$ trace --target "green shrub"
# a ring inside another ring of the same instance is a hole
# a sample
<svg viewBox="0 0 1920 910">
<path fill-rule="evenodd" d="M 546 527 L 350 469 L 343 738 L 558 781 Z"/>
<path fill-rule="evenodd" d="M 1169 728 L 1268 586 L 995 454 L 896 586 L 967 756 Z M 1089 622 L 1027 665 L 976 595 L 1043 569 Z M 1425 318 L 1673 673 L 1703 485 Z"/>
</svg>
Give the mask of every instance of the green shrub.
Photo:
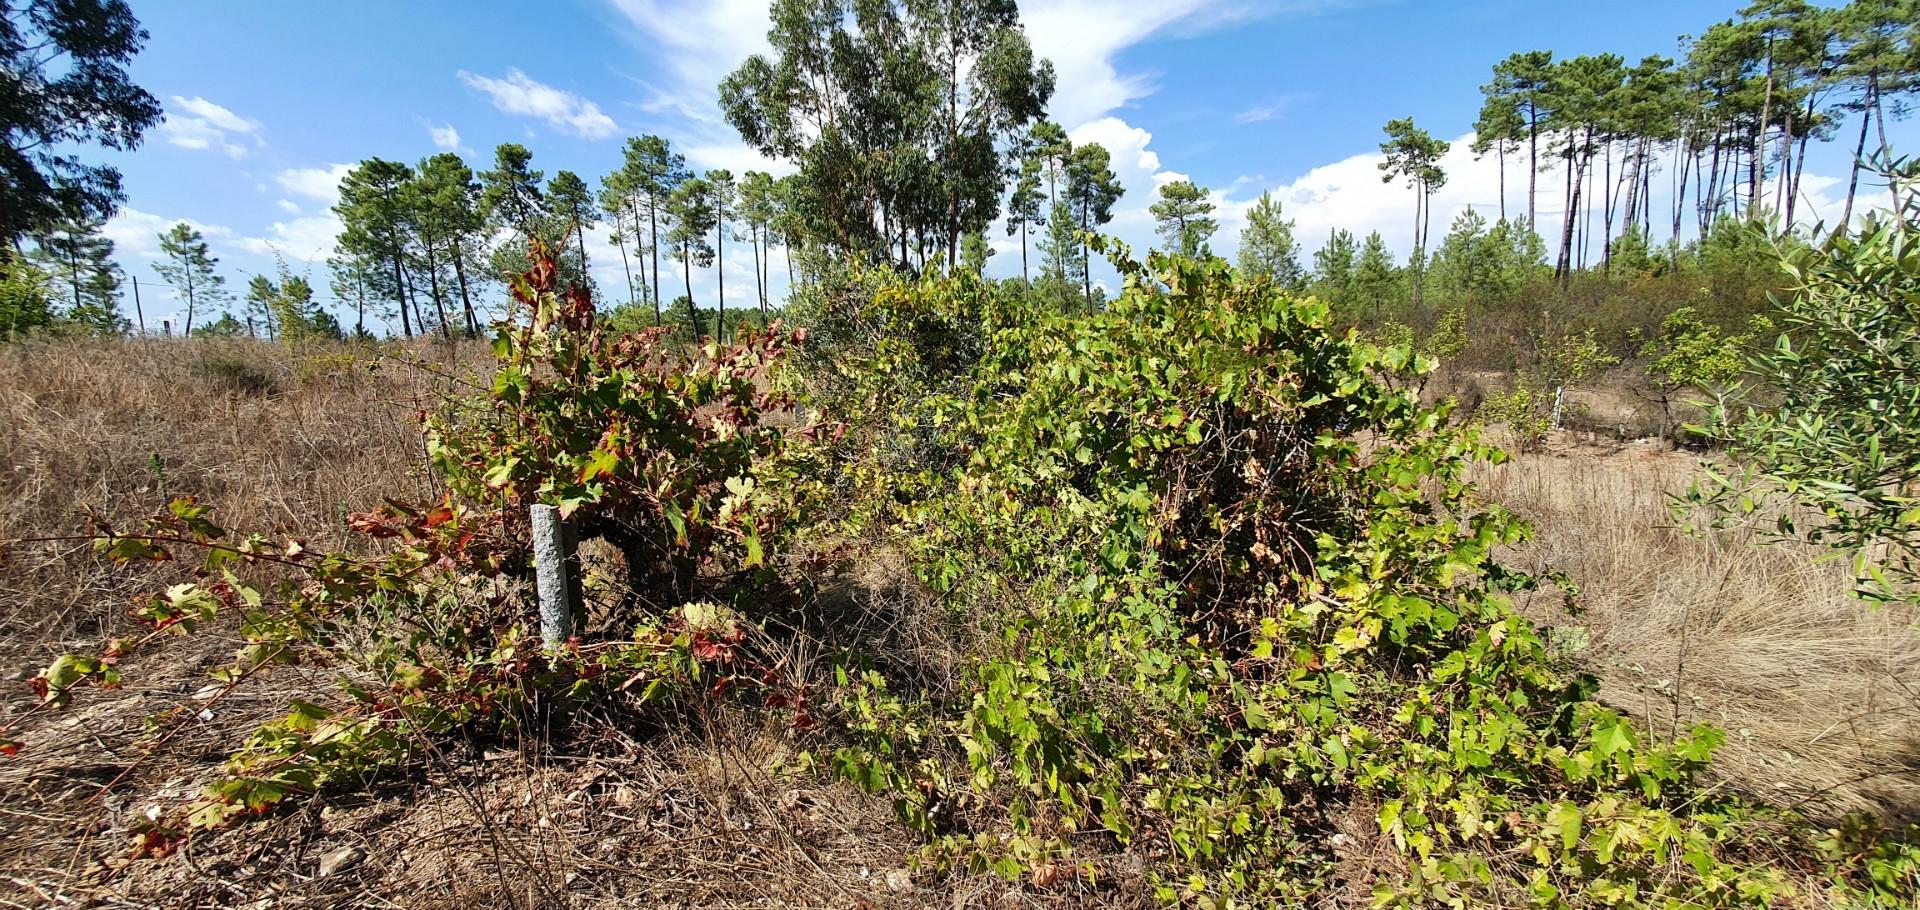
<svg viewBox="0 0 1920 910">
<path fill-rule="evenodd" d="M 885 534 L 980 640 L 951 692 L 913 694 L 874 669 L 843 668 L 838 706 L 857 744 L 834 755 L 838 773 L 893 798 L 904 820 L 932 838 L 928 861 L 1036 878 L 1104 845 L 1146 852 L 1150 879 L 1166 902 L 1214 908 L 1305 904 L 1332 880 L 1343 813 L 1366 812 L 1401 859 L 1373 882 L 1380 904 L 1766 905 L 1793 890 L 1785 875 L 1766 863 L 1765 816 L 1693 781 L 1722 735 L 1703 726 L 1671 743 L 1655 742 L 1592 698 L 1593 681 L 1567 668 L 1512 606 L 1511 594 L 1538 584 L 1494 560 L 1528 530 L 1505 510 L 1480 504 L 1464 477 L 1470 463 L 1504 457 L 1389 378 L 1426 368 L 1406 347 L 1381 348 L 1330 329 L 1326 305 L 1235 278 L 1225 264 L 1153 257 L 1151 273 L 1122 261 L 1127 287 L 1105 312 L 1069 318 L 1009 307 L 971 278 L 884 284 L 875 295 L 894 324 L 932 329 L 899 344 L 931 346 L 965 376 L 904 406 L 875 397 L 850 422 L 919 433 L 923 461 L 872 461 L 868 438 L 833 457 L 871 507 L 851 510 L 854 532 Z M 910 359 L 874 357 L 842 364 L 858 387 L 918 382 Z M 981 330 L 947 334 L 956 320 Z"/>
<path fill-rule="evenodd" d="M 1851 555 L 1864 596 L 1920 602 L 1920 190 L 1920 162 L 1891 165 L 1894 186 L 1907 186 L 1901 212 L 1870 217 L 1855 231 L 1836 231 L 1817 247 L 1782 239 L 1778 252 L 1792 285 L 1775 299 L 1782 330 L 1773 347 L 1753 359 L 1750 383 L 1721 398 L 1706 431 L 1728 448 L 1734 463 L 1693 491 L 1685 505 L 1710 505 L 1726 520 L 1770 512 L 1778 536 L 1804 539 Z"/>
<path fill-rule="evenodd" d="M 193 374 L 207 380 L 215 386 L 227 391 L 245 395 L 269 395 L 279 391 L 279 381 L 271 367 L 258 359 L 257 350 L 252 357 L 244 350 L 225 345 L 209 350 L 193 362 L 191 367 Z"/>
</svg>

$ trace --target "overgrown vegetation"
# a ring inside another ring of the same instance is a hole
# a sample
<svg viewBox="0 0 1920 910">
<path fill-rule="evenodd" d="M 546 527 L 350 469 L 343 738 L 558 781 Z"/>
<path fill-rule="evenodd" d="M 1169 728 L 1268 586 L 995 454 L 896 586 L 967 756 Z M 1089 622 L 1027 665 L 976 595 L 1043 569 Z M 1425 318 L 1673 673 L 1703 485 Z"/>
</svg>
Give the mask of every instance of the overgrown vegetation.
<svg viewBox="0 0 1920 910">
<path fill-rule="evenodd" d="M 81 684 L 119 685 L 121 661 L 157 640 L 238 614 L 246 645 L 216 679 L 225 692 L 289 662 L 332 667 L 342 682 L 336 697 L 302 698 L 243 742 L 195 804 L 133 825 L 137 852 L 164 855 L 192 832 L 271 810 L 284 800 L 387 774 L 425 744 L 454 734 L 517 737 L 591 706 L 671 717 L 685 698 L 739 700 L 825 734 L 809 761 L 891 798 L 903 822 L 926 837 L 928 869 L 991 871 L 1039 889 L 1093 885 L 1114 872 L 1094 859 L 1115 851 L 1136 854 L 1161 901 L 1216 908 L 1298 902 L 1329 888 L 1360 889 L 1386 904 L 1711 905 L 1911 899 L 1917 859 L 1866 824 L 1823 839 L 1789 813 L 1752 804 L 1697 779 L 1725 734 L 1704 725 L 1666 741 L 1593 699 L 1594 684 L 1513 609 L 1514 594 L 1564 582 L 1503 567 L 1497 553 L 1527 536 L 1525 523 L 1475 495 L 1466 470 L 1505 457 L 1419 398 L 1412 378 L 1433 365 L 1406 346 L 1380 347 L 1334 327 L 1328 305 L 1236 276 L 1225 263 L 1151 255 L 1143 268 L 1116 252 L 1129 286 L 1104 312 L 1069 316 L 969 276 L 904 279 L 874 273 L 822 294 L 820 346 L 787 381 L 836 431 L 790 436 L 764 374 L 783 344 L 778 331 L 688 356 L 661 345 L 661 331 L 619 336 L 601 329 L 585 291 L 558 287 L 556 265 L 536 244 L 533 270 L 515 285 L 526 319 L 499 326 L 493 384 L 450 400 L 429 425 L 429 448 L 451 485 L 444 499 L 354 515 L 356 530 L 387 545 L 375 556 L 331 554 L 219 528 L 205 505 L 183 497 L 139 530 L 97 527 L 100 552 L 126 563 L 205 553 L 198 576 L 138 605 L 152 632 L 56 660 L 36 680 L 43 712 L 69 704 Z M 847 638 L 825 677 L 797 678 L 769 657 L 821 568 L 874 546 L 902 553 L 966 642 L 956 677 L 935 688 Z M 599 632 L 547 651 L 527 626 L 524 503 L 551 501 L 623 551 L 634 594 Z M 51 746 L 12 732 L 8 751 Z"/>
<path fill-rule="evenodd" d="M 1895 211 L 1850 218 L 1829 231 L 1794 225 L 1809 140 L 1858 114 L 1861 138 L 1919 86 L 1907 0 L 1756 3 L 1687 44 L 1686 61 L 1519 53 L 1495 67 L 1473 145 L 1503 168 L 1499 220 L 1461 211 L 1437 246 L 1428 237 L 1448 146 L 1406 117 L 1389 122 L 1379 170 L 1414 191 L 1412 251 L 1401 265 L 1381 237 L 1333 233 L 1307 268 L 1280 199 L 1259 197 L 1232 265 L 1212 254 L 1220 197 L 1189 179 L 1162 182 L 1150 211 L 1169 250 L 1143 257 L 1098 234 L 1124 193 L 1107 150 L 1045 119 L 1055 73 L 1028 45 L 1016 4 L 775 2 L 769 55 L 749 58 L 720 87 L 726 117 L 752 146 L 795 165 L 794 176 L 692 170 L 665 139 L 637 137 L 598 189 L 509 142 L 480 173 L 451 151 L 410 164 L 369 157 L 341 179 L 332 291 L 354 306 L 353 342 L 304 274 L 256 275 L 237 314 L 207 238 L 184 221 L 160 236 L 161 272 L 185 305 L 180 342 L 152 373 L 191 384 L 236 447 L 247 420 L 317 384 L 348 389 L 397 364 L 431 378 L 400 405 L 419 426 L 390 490 L 247 514 L 242 532 L 157 450 L 109 507 L 78 506 L 75 530 L 18 534 L 0 567 L 38 585 L 50 567 L 89 558 L 137 595 L 127 618 L 91 619 L 27 680 L 32 703 L 0 720 L 0 758 L 69 756 L 103 805 L 142 764 L 196 730 L 219 768 L 170 780 L 144 811 L 110 810 L 135 859 L 153 860 L 404 777 L 455 746 L 595 764 L 658 746 L 720 717 L 753 729 L 762 788 L 837 782 L 891 808 L 914 867 L 888 889 L 990 878 L 1029 897 L 1184 906 L 1906 907 L 1920 900 L 1920 828 L 1861 794 L 1831 767 L 1796 800 L 1714 760 L 1725 746 L 1751 759 L 1753 730 L 1715 725 L 1687 665 L 1697 605 L 1589 629 L 1582 586 L 1533 542 L 1534 528 L 1477 484 L 1512 468 L 1490 424 L 1524 454 L 1564 444 L 1584 387 L 1617 366 L 1658 413 L 1659 436 L 1708 443 L 1716 467 L 1672 506 L 1705 547 L 1758 536 L 1850 556 L 1858 593 L 1905 608 L 1920 598 L 1919 168 L 1880 154 Z M 118 272 L 100 223 L 120 197 L 116 174 L 36 152 L 7 165 L 19 206 L 0 219 L 0 340 L 39 352 L 66 334 L 123 335 Z M 29 79 L 106 105 L 81 123 L 29 91 L 9 113 L 7 142 L 135 144 L 159 111 L 119 70 L 145 39 L 122 2 L 8 6 L 7 35 L 38 31 L 97 79 Z M 224 634 L 240 645 L 188 699 L 144 718 L 130 761 L 81 726 L 90 700 L 144 678 L 156 651 Z M 602 555 L 563 568 L 597 597 L 570 640 L 542 641 L 536 626 L 531 505 L 553 505 Z M 1584 650 L 1669 655 L 1620 645 L 1637 622 L 1678 636 L 1671 668 L 1605 666 Z M 1567 170 L 1555 261 L 1534 217 L 1542 153 Z M 1898 754 L 1881 705 L 1806 738 L 1849 726 L 1864 765 Z M 621 259 L 626 295 L 596 293 L 586 232 L 605 223 Z M 988 239 L 1011 179 L 1005 230 L 1022 238 L 1020 278 L 987 278 Z M 727 240 L 748 244 L 758 307 L 727 318 Z M 213 709 L 292 676 L 265 719 L 216 729 Z M 20 436 L 64 418 L 46 389 L 4 402 Z M 508 289 L 484 362 L 461 362 L 462 337 L 482 334 L 490 280 Z M 1662 154 L 1676 171 L 1666 242 L 1653 241 L 1652 175 Z M 48 451 L 21 446 L 0 482 L 48 484 Z M 1506 213 L 1505 165 L 1527 151 L 1526 217 Z M 693 269 L 718 269 L 713 318 L 696 302 Z M 375 342 L 368 314 L 435 343 Z M 662 305 L 661 252 L 679 265 L 684 293 Z M 774 247 L 785 247 L 791 301 L 771 293 Z M 1095 287 L 1095 254 L 1108 258 L 1120 287 Z M 302 435 L 309 453 L 366 441 Z M 128 500 L 160 508 L 129 522 Z"/>
</svg>

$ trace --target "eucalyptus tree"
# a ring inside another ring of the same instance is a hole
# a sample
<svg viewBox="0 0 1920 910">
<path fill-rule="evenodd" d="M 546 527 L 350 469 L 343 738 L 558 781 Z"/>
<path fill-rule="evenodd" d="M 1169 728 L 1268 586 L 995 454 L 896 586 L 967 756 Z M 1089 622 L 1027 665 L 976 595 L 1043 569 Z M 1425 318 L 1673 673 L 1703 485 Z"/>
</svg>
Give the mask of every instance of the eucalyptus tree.
<svg viewBox="0 0 1920 910">
<path fill-rule="evenodd" d="M 795 199 L 818 242 L 830 244 L 843 256 L 912 267 L 912 245 L 943 247 L 949 268 L 956 262 L 960 238 L 997 218 L 1006 162 L 1021 135 L 1040 118 L 1053 87 L 1052 65 L 1034 59 L 1013 0 L 885 0 L 849 4 L 836 0 L 773 0 L 768 54 L 752 56 L 721 83 L 722 109 L 746 142 L 762 153 L 797 164 Z"/>
<path fill-rule="evenodd" d="M 399 311 L 404 336 L 412 337 L 415 323 L 410 310 L 410 285 L 407 274 L 408 223 L 412 213 L 406 195 L 415 175 L 406 164 L 370 157 L 348 172 L 340 183 L 338 200 L 333 208 L 343 227 L 336 239 L 336 251 L 345 258 L 384 262 L 386 269 L 367 275 L 367 286 L 376 298 L 393 301 Z"/>
<path fill-rule="evenodd" d="M 692 330 L 695 338 L 702 337 L 704 331 L 691 286 L 691 270 L 696 266 L 705 269 L 714 263 L 715 251 L 708 241 L 717 224 L 711 185 L 704 178 L 692 178 L 679 182 L 666 202 L 665 213 L 670 224 L 665 238 L 672 248 L 672 257 L 681 261 Z"/>
<path fill-rule="evenodd" d="M 1096 142 L 1074 148 L 1067 165 L 1067 188 L 1065 202 L 1074 216 L 1080 240 L 1080 269 L 1084 296 L 1090 310 L 1094 303 L 1091 285 L 1090 245 L 1092 232 L 1113 219 L 1113 207 L 1124 194 L 1124 189 L 1112 169 L 1110 153 Z"/>
<path fill-rule="evenodd" d="M 1159 190 L 1159 200 L 1148 208 L 1156 221 L 1157 230 L 1172 251 L 1191 257 L 1201 255 L 1208 240 L 1218 228 L 1218 222 L 1210 216 L 1215 208 L 1208 195 L 1208 191 L 1189 180 L 1164 183 Z"/>
<path fill-rule="evenodd" d="M 182 221 L 159 235 L 161 258 L 153 267 L 188 305 L 183 335 L 191 335 L 197 310 L 203 306 L 216 309 L 231 297 L 224 288 L 225 279 L 217 270 L 219 259 L 213 255 L 201 232 Z"/>
<path fill-rule="evenodd" d="M 85 163 L 74 152 L 79 145 L 96 145 L 116 151 L 132 151 L 163 115 L 157 99 L 133 83 L 125 68 L 149 38 L 125 0 L 29 0 L 0 4 L 0 134 L 0 259 L 15 257 L 25 236 L 55 230 L 60 223 L 106 221 L 125 198 L 118 170 L 108 165 Z"/>
</svg>

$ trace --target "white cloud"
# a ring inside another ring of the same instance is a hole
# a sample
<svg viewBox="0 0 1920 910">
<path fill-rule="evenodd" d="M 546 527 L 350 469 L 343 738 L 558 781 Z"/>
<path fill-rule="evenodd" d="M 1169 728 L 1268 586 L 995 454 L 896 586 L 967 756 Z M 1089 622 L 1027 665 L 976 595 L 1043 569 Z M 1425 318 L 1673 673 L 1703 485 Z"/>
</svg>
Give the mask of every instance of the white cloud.
<svg viewBox="0 0 1920 910">
<path fill-rule="evenodd" d="M 301 210 L 298 204 L 286 199 L 279 199 L 276 203 L 277 206 L 287 213 L 296 215 L 300 214 Z"/>
<path fill-rule="evenodd" d="M 1070 126 L 1082 124 L 1154 92 L 1155 86 L 1152 74 L 1120 72 L 1115 60 L 1119 53 L 1161 31 L 1177 25 L 1194 32 L 1251 14 L 1249 5 L 1231 0 L 1039 0 L 1022 5 L 1022 19 L 1036 55 L 1053 61 L 1056 73 L 1056 90 L 1049 107 L 1052 118 Z"/>
<path fill-rule="evenodd" d="M 171 218 L 123 206 L 103 227 L 103 236 L 114 242 L 117 253 L 151 259 L 160 256 L 158 236 L 183 221 L 209 238 L 228 238 L 234 233 L 226 227 L 198 222 L 191 219 Z"/>
<path fill-rule="evenodd" d="M 268 258 L 280 258 L 308 263 L 323 262 L 333 252 L 337 236 L 343 228 L 340 218 L 330 212 L 319 215 L 299 217 L 283 222 L 277 221 L 271 224 L 269 237 L 239 237 L 235 242 L 239 247 L 257 255 Z"/>
<path fill-rule="evenodd" d="M 273 179 L 283 189 L 290 193 L 321 201 L 330 205 L 337 200 L 339 184 L 354 165 L 335 163 L 325 167 L 285 169 L 276 174 Z"/>
<path fill-rule="evenodd" d="M 725 126 L 718 113 L 718 83 L 752 54 L 768 52 L 769 4 L 764 0 L 611 0 L 612 5 L 639 33 L 640 42 L 664 67 L 665 84 L 642 83 L 652 94 L 641 106 L 652 112 L 671 110 L 690 120 Z"/>
<path fill-rule="evenodd" d="M 187 98 L 175 95 L 160 129 L 161 135 L 169 143 L 178 147 L 199 150 L 217 150 L 234 158 L 244 157 L 248 148 L 237 140 L 243 136 L 251 136 L 257 144 L 265 145 L 258 135 L 261 126 L 259 122 L 241 116 L 224 107 L 200 97 Z"/>
<path fill-rule="evenodd" d="M 463 83 L 488 95 L 497 109 L 510 114 L 537 117 L 555 127 L 587 139 L 601 139 L 615 134 L 619 127 L 596 104 L 573 93 L 537 82 L 517 68 L 509 68 L 505 79 L 496 79 L 461 70 L 457 73 Z"/>
<path fill-rule="evenodd" d="M 680 146 L 688 161 L 698 169 L 726 168 L 738 178 L 748 171 L 764 171 L 777 177 L 791 173 L 796 169 L 791 162 L 769 158 L 738 141 L 731 143 L 722 142 L 689 144 Z"/>
<path fill-rule="evenodd" d="M 461 140 L 460 134 L 451 123 L 437 126 L 428 123 L 428 128 L 431 139 L 435 147 L 447 151 L 455 151 L 460 148 Z"/>
</svg>

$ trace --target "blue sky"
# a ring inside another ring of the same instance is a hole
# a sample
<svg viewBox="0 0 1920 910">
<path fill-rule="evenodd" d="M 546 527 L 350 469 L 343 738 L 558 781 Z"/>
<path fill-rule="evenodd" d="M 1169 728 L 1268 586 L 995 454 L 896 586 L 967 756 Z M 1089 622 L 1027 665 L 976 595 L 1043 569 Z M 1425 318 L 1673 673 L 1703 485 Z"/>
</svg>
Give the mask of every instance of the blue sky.
<svg viewBox="0 0 1920 910">
<path fill-rule="evenodd" d="M 336 222 L 328 211 L 343 168 L 370 155 L 409 161 L 451 148 L 482 168 L 499 141 L 523 142 L 544 171 L 572 169 L 593 182 L 616 166 L 624 137 L 651 132 L 669 137 L 696 167 L 785 169 L 758 159 L 720 118 L 714 103 L 717 80 L 765 42 L 766 0 L 552 0 L 543 3 L 343 0 L 324 4 L 133 0 L 152 40 L 133 66 L 134 77 L 165 104 L 169 118 L 136 153 L 110 156 L 124 171 L 129 204 L 108 228 L 128 269 L 140 277 L 149 327 L 178 314 L 151 267 L 156 232 L 181 219 L 202 227 L 236 291 L 249 274 L 271 272 L 276 252 L 322 287 Z M 1127 190 L 1111 230 L 1140 249 L 1153 243 L 1147 208 L 1157 183 L 1186 176 L 1213 190 L 1223 224 L 1215 249 L 1230 254 L 1247 204 L 1269 189 L 1282 199 L 1309 251 L 1334 227 L 1381 232 L 1397 250 L 1409 247 L 1412 192 L 1382 183 L 1374 166 L 1382 123 L 1409 114 L 1442 139 L 1468 136 L 1491 65 L 1513 51 L 1544 48 L 1563 56 L 1611 51 L 1629 58 L 1675 51 L 1676 39 L 1732 15 L 1739 0 L 1628 0 L 1608 3 L 1505 0 L 1037 0 L 1021 4 L 1035 50 L 1055 61 L 1060 81 L 1051 110 L 1078 140 L 1107 144 Z M 1452 179 L 1435 203 L 1435 232 L 1469 204 L 1490 215 L 1498 208 L 1497 167 L 1458 150 L 1446 163 Z M 1806 184 L 1811 208 L 1835 218 L 1849 151 L 1837 144 L 1816 150 Z M 588 248 L 604 288 L 625 287 L 603 229 Z M 746 255 L 728 263 L 728 306 L 748 305 L 754 288 Z M 996 230 L 992 272 L 1018 274 L 1018 245 Z M 1920 128 L 1909 120 L 1889 130 L 1897 148 L 1920 146 Z M 695 296 L 711 307 L 714 280 L 696 276 Z M 1509 205 L 1523 205 L 1519 178 L 1510 172 Z M 1543 231 L 1559 213 L 1542 213 Z"/>
</svg>

